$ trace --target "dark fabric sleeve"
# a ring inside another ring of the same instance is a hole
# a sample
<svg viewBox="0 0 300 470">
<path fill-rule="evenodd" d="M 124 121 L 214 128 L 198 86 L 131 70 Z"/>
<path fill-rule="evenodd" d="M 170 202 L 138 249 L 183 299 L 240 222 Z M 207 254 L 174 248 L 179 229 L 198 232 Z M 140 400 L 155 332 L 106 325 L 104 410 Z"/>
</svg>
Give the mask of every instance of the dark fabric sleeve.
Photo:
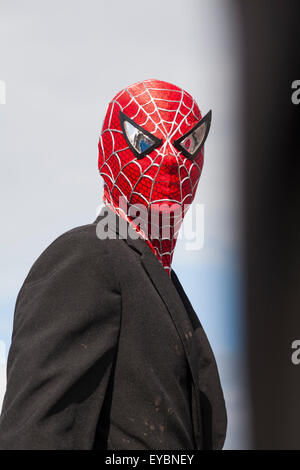
<svg viewBox="0 0 300 470">
<path fill-rule="evenodd" d="M 93 448 L 96 429 L 117 349 L 121 312 L 121 298 L 109 253 L 103 247 L 105 242 L 97 239 L 94 228 L 71 231 L 61 237 L 44 252 L 32 268 L 20 292 L 16 303 L 12 343 L 9 354 L 7 376 L 7 388 L 0 420 L 0 449 L 89 449 Z"/>
</svg>

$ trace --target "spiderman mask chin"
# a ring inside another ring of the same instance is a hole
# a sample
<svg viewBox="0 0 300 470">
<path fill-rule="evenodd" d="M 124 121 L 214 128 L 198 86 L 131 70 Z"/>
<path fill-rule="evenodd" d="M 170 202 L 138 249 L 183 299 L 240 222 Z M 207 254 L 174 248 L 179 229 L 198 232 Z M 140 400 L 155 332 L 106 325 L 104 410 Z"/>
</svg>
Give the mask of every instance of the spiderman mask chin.
<svg viewBox="0 0 300 470">
<path fill-rule="evenodd" d="M 104 182 L 104 202 L 116 213 L 131 224 L 146 241 L 166 271 L 170 274 L 173 255 L 178 233 L 184 216 L 195 196 L 203 165 L 204 151 L 204 144 L 210 128 L 211 111 L 203 117 L 196 103 L 190 94 L 176 86 L 166 82 L 152 79 L 134 84 L 119 92 L 108 105 L 99 142 L 99 170 Z"/>
</svg>

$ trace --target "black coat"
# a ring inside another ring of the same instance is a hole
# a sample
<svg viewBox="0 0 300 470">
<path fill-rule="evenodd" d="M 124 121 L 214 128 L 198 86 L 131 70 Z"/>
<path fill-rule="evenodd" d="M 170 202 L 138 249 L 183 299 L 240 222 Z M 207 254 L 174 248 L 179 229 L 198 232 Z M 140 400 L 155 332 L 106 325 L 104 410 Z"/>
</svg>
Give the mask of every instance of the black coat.
<svg viewBox="0 0 300 470">
<path fill-rule="evenodd" d="M 12 341 L 8 361 L 8 379 L 0 423 L 0 449 L 6 449 L 205 449 L 219 449 L 223 446 L 226 430 L 226 411 L 215 360 L 205 333 L 174 272 L 170 278 L 143 239 L 99 239 L 96 235 L 96 227 L 103 214 L 94 223 L 76 228 L 62 235 L 49 246 L 33 265 L 20 291 L 16 303 Z M 110 226 L 109 230 L 116 238 L 119 230 Z"/>
</svg>

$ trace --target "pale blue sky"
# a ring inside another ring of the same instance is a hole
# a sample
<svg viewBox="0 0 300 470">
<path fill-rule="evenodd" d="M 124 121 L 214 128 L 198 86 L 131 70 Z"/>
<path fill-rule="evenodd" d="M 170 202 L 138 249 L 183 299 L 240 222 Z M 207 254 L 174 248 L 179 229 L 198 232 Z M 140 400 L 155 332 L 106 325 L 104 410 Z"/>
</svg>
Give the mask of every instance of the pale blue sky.
<svg viewBox="0 0 300 470">
<path fill-rule="evenodd" d="M 242 325 L 243 306 L 239 222 L 240 205 L 239 184 L 240 116 L 241 78 L 239 68 L 241 54 L 238 21 L 230 0 L 166 0 L 114 2 L 90 0 L 48 0 L 41 2 L 34 0 L 8 2 L 0 0 L 0 80 L 6 81 L 6 105 L 0 105 L 1 206 L 0 327 L 0 339 L 9 345 L 15 299 L 26 274 L 34 261 L 51 241 L 66 230 L 93 220 L 102 195 L 102 186 L 97 169 L 97 143 L 107 104 L 112 97 L 125 86 L 143 79 L 156 78 L 175 83 L 192 94 L 203 113 L 213 110 L 212 126 L 206 145 L 205 162 L 196 200 L 205 206 L 205 240 L 203 249 L 198 252 L 185 252 L 183 240 L 179 240 L 175 253 L 174 266 L 206 330 L 215 351 L 229 408 L 229 429 L 226 448 L 240 448 L 248 445 L 244 378 L 241 373 L 243 344 Z M 3 370 L 0 366 L 0 396 L 4 386 Z"/>
</svg>

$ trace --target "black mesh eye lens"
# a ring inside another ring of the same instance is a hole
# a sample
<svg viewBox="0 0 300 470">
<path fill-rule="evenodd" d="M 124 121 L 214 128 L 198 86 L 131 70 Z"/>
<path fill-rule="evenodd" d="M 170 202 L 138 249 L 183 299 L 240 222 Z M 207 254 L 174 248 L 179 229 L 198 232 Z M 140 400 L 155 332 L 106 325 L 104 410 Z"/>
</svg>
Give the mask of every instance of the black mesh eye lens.
<svg viewBox="0 0 300 470">
<path fill-rule="evenodd" d="M 187 151 L 191 154 L 193 154 L 198 151 L 203 143 L 205 137 L 207 124 L 205 121 L 204 123 L 195 130 L 181 142 L 181 146 Z"/>
<path fill-rule="evenodd" d="M 177 150 L 182 152 L 187 158 L 194 159 L 199 152 L 205 141 L 209 132 L 211 121 L 211 110 L 208 114 L 187 133 L 172 143 Z"/>
<path fill-rule="evenodd" d="M 132 125 L 129 121 L 125 120 L 124 121 L 124 127 L 126 135 L 131 144 L 138 153 L 141 154 L 144 152 L 149 150 L 154 144 L 154 140 L 150 138 L 146 135 L 140 130 L 136 127 Z"/>
<path fill-rule="evenodd" d="M 162 140 L 161 140 L 154 136 L 134 122 L 133 120 L 127 117 L 124 113 L 120 111 L 120 119 L 121 127 L 123 131 L 125 138 L 128 144 L 131 148 L 134 154 L 139 158 L 141 158 L 152 151 L 156 148 L 162 144 Z"/>
</svg>

